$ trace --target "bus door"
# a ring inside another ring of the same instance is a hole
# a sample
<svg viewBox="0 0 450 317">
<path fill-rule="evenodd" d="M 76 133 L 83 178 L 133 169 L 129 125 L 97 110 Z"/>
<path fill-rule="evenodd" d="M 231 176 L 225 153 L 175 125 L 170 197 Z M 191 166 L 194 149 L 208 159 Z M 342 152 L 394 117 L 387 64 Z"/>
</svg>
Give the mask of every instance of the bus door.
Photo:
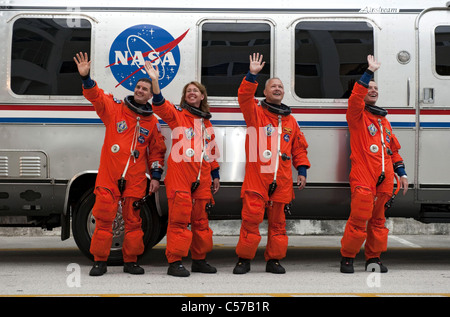
<svg viewBox="0 0 450 317">
<path fill-rule="evenodd" d="M 416 30 L 418 38 L 418 92 L 418 142 L 416 142 L 418 149 L 417 155 L 418 163 L 417 169 L 418 199 L 421 203 L 440 204 L 450 204 L 450 166 L 449 162 L 450 154 L 450 8 L 431 8 L 423 12 L 416 20 Z"/>
</svg>

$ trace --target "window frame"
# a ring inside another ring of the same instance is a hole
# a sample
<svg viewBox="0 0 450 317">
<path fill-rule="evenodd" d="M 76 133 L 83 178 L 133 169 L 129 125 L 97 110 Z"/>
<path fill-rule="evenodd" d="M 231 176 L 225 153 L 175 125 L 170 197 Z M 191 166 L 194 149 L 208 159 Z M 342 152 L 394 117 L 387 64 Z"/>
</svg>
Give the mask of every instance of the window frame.
<svg viewBox="0 0 450 317">
<path fill-rule="evenodd" d="M 303 107 L 307 104 L 314 106 L 314 105 L 319 104 L 322 106 L 329 106 L 344 105 L 346 106 L 348 102 L 348 98 L 303 98 L 298 95 L 295 90 L 295 63 L 296 59 L 295 56 L 296 52 L 295 47 L 295 34 L 297 25 L 302 22 L 340 22 L 344 23 L 353 22 L 367 23 L 372 27 L 373 35 L 373 46 L 374 54 L 378 56 L 378 46 L 377 44 L 378 34 L 377 30 L 381 30 L 380 26 L 372 19 L 365 17 L 342 17 L 338 16 L 334 17 L 327 16 L 319 17 L 303 17 L 296 19 L 291 22 L 291 54 L 292 58 L 291 63 L 291 74 L 290 72 L 292 97 L 299 105 Z"/>
<path fill-rule="evenodd" d="M 432 55 L 431 59 L 433 64 L 432 65 L 432 72 L 435 76 L 437 78 L 441 80 L 449 80 L 450 78 L 450 73 L 447 75 L 443 75 L 438 73 L 437 68 L 437 55 L 436 36 L 436 29 L 440 27 L 445 27 L 449 28 L 449 35 L 450 33 L 450 23 L 446 24 L 439 24 L 434 26 L 432 30 L 433 30 L 432 37 Z"/>
<path fill-rule="evenodd" d="M 84 14 L 54 14 L 50 13 L 34 14 L 21 13 L 8 20 L 6 24 L 10 24 L 8 39 L 6 67 L 7 71 L 6 82 L 7 90 L 8 94 L 14 98 L 16 103 L 21 101 L 26 102 L 34 101 L 32 103 L 52 102 L 56 103 L 59 101 L 75 101 L 78 103 L 85 101 L 83 94 L 77 95 L 44 95 L 18 94 L 13 91 L 11 83 L 12 75 L 12 54 L 13 46 L 14 24 L 21 19 L 57 19 L 80 19 L 88 21 L 90 25 L 90 55 L 93 56 L 94 52 L 93 37 L 94 39 L 94 28 L 96 20 Z M 81 79 L 80 84 L 81 86 Z"/>
<path fill-rule="evenodd" d="M 259 18 L 251 19 L 247 18 L 243 19 L 235 18 L 226 19 L 214 18 L 203 18 L 197 22 L 197 46 L 198 54 L 197 53 L 196 67 L 197 71 L 196 76 L 201 83 L 202 73 L 202 60 L 203 52 L 202 48 L 203 36 L 203 26 L 208 23 L 237 24 L 262 24 L 260 23 L 267 24 L 270 28 L 270 56 L 271 54 L 270 62 L 269 77 L 273 77 L 275 66 L 275 49 L 276 45 L 275 41 L 276 23 L 272 19 L 266 18 Z M 236 92 L 236 96 L 216 96 L 208 94 L 208 100 L 212 108 L 227 105 L 238 106 L 237 90 Z"/>
</svg>

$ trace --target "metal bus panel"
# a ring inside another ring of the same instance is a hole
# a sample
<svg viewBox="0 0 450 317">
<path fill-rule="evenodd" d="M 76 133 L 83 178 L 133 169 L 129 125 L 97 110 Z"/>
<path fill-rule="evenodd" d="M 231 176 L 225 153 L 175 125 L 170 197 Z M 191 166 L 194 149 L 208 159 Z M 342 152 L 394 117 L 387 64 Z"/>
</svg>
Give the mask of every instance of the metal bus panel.
<svg viewBox="0 0 450 317">
<path fill-rule="evenodd" d="M 193 8 L 184 8 L 185 2 L 157 3 L 144 7 L 132 2 L 75 2 L 73 7 L 56 5 L 51 1 L 42 1 L 37 4 L 27 1 L 14 1 L 2 7 L 0 29 L 5 43 L 0 48 L 0 205 L 9 208 L 8 212 L 0 210 L 0 214 L 31 215 L 69 214 L 84 192 L 93 186 L 105 129 L 93 108 L 81 95 L 29 95 L 20 93 L 20 86 L 12 78 L 11 69 L 26 64 L 11 58 L 13 50 L 12 43 L 14 24 L 22 19 L 65 19 L 68 25 L 82 25 L 90 28 L 89 56 L 93 59 L 91 75 L 100 87 L 120 99 L 133 92 L 119 83 L 112 70 L 110 54 L 118 35 L 135 25 L 151 25 L 170 34 L 175 39 L 183 37 L 176 47 L 180 52 L 177 74 L 163 89 L 165 98 L 178 105 L 183 85 L 193 79 L 201 82 L 205 66 L 203 27 L 224 24 L 266 25 L 268 30 L 267 44 L 262 46 L 269 56 L 267 75 L 280 77 L 285 85 L 284 103 L 290 106 L 309 144 L 308 152 L 312 165 L 308 173 L 307 188 L 301 192 L 296 191 L 291 218 L 318 219 L 347 219 L 349 210 L 350 192 L 348 181 L 350 169 L 349 135 L 345 119 L 347 100 L 344 95 L 330 98 L 303 98 L 296 83 L 299 77 L 297 69 L 307 72 L 320 71 L 318 54 L 304 52 L 308 65 L 298 65 L 296 53 L 296 27 L 331 25 L 343 28 L 354 23 L 367 26 L 373 39 L 373 52 L 383 64 L 375 76 L 380 92 L 378 105 L 386 107 L 394 130 L 402 145 L 401 153 L 405 160 L 410 186 L 409 194 L 397 197 L 395 205 L 387 214 L 393 217 L 424 217 L 422 204 L 448 205 L 450 178 L 445 158 L 449 155 L 448 132 L 450 91 L 446 88 L 449 77 L 429 75 L 433 59 L 431 37 L 434 33 L 434 16 L 426 14 L 419 18 L 425 7 L 423 1 L 382 1 L 374 7 L 370 1 L 348 1 L 338 6 L 329 1 L 290 3 L 259 2 L 257 10 L 234 0 L 223 3 L 196 2 Z M 213 116 L 212 121 L 221 151 L 220 170 L 222 186 L 215 198 L 216 204 L 211 217 L 217 219 L 240 218 L 240 188 L 245 172 L 244 158 L 245 124 L 238 106 L 235 88 L 227 84 L 228 80 L 238 81 L 244 75 L 234 70 L 245 68 L 249 47 L 237 47 L 232 52 L 243 56 L 223 67 L 226 74 L 233 74 L 217 80 L 217 85 L 229 90 L 229 97 L 212 93 L 208 96 Z M 13 162 L 21 151 L 41 151 L 46 153 L 46 171 L 37 176 L 29 177 L 5 174 L 2 164 Z M 345 68 L 364 64 L 357 43 L 337 38 L 336 52 L 329 52 L 323 44 L 318 46 L 324 55 L 322 61 L 335 58 L 350 45 L 355 49 L 331 75 L 345 82 L 360 75 L 341 75 Z M 33 212 L 15 208 L 26 204 L 19 196 L 28 190 L 39 193 L 53 203 Z M 442 98 L 438 106 L 423 103 L 423 88 L 430 88 L 430 81 L 434 86 L 434 98 Z M 141 58 L 130 51 L 118 47 L 116 59 L 133 57 L 128 62 L 138 65 Z M 158 197 L 160 214 L 167 214 L 165 193 L 163 187 Z M 163 122 L 162 130 L 170 150 L 171 131 Z M 445 7 L 445 1 L 428 1 L 426 7 Z M 26 67 L 20 73 L 33 79 L 38 73 Z M 338 90 L 345 94 L 345 87 L 321 87 L 336 95 Z M 448 24 L 448 10 L 440 10 L 438 18 Z M 70 71 L 69 57 L 65 56 L 61 63 Z M 306 77 L 305 86 L 317 79 L 319 75 Z M 81 85 L 81 81 L 74 79 L 71 85 Z M 138 39 L 136 33 L 129 39 Z M 167 54 L 167 64 L 172 62 Z M 294 180 L 297 175 L 293 167 Z"/>
</svg>

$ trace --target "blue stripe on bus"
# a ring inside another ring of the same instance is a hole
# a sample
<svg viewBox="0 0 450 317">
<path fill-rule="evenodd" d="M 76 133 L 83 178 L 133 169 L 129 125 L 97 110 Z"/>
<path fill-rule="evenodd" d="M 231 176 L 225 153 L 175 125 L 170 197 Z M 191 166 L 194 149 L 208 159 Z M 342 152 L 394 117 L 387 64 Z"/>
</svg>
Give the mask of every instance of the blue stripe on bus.
<svg viewBox="0 0 450 317">
<path fill-rule="evenodd" d="M 0 123 L 24 123 L 47 124 L 102 124 L 102 121 L 98 118 L 0 118 Z M 298 121 L 299 127 L 347 127 L 347 122 L 343 121 Z M 244 120 L 211 120 L 211 124 L 219 126 L 221 125 L 236 126 L 246 126 L 246 125 Z M 426 128 L 450 128 L 450 122 L 421 122 L 419 127 Z M 417 124 L 414 122 L 391 122 L 391 127 L 401 127 L 414 128 Z M 165 124 L 164 120 L 159 120 L 160 124 Z"/>
<path fill-rule="evenodd" d="M 59 124 L 102 124 L 102 120 L 93 118 L 92 119 L 88 118 L 0 118 L 0 123 L 35 123 L 42 124 L 40 123 Z"/>
<path fill-rule="evenodd" d="M 427 128 L 449 128 L 450 126 L 450 122 L 421 122 L 420 125 L 420 127 Z"/>
</svg>

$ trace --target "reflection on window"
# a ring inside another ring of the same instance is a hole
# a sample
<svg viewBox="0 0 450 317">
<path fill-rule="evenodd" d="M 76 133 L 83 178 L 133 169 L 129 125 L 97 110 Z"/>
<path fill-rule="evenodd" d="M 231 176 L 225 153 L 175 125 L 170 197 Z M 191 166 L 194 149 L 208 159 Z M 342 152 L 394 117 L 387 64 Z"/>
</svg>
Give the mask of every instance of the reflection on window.
<svg viewBox="0 0 450 317">
<path fill-rule="evenodd" d="M 77 52 L 88 52 L 90 57 L 91 24 L 86 20 L 35 18 L 20 18 L 13 24 L 13 31 L 11 65 L 11 90 L 18 95 L 82 95 L 80 78 L 73 57 Z"/>
<path fill-rule="evenodd" d="M 368 23 L 362 22 L 301 22 L 296 25 L 295 34 L 295 93 L 302 98 L 348 98 L 354 83 L 363 74 L 367 67 L 367 55 L 372 54 L 374 50 L 373 37 L 373 29 Z"/>
<path fill-rule="evenodd" d="M 450 75 L 450 26 L 439 26 L 435 29 L 435 33 L 436 63 L 436 71 L 439 75 L 448 76 Z"/>
<path fill-rule="evenodd" d="M 264 55 L 265 66 L 258 77 L 259 86 L 256 95 L 263 96 L 264 82 L 270 77 L 270 25 L 263 23 L 205 23 L 202 28 L 202 52 L 201 75 L 201 82 L 206 86 L 209 96 L 229 96 L 236 97 L 239 85 L 249 69 L 249 55 L 258 52 Z"/>
</svg>

